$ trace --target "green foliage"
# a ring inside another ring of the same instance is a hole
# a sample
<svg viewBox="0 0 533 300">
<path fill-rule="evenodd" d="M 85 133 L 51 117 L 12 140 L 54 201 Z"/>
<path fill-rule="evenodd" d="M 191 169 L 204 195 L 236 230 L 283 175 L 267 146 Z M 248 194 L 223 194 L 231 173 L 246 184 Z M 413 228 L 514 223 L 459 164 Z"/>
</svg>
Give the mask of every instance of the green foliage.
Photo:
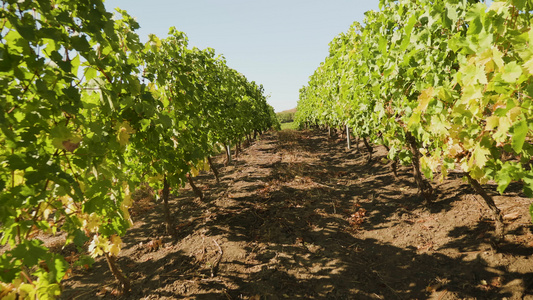
<svg viewBox="0 0 533 300">
<path fill-rule="evenodd" d="M 286 122 L 281 124 L 281 128 L 279 129 L 284 130 L 288 129 L 293 130 L 297 130 L 296 123 L 294 122 Z"/>
<path fill-rule="evenodd" d="M 530 14 L 533 4 L 529 1 L 496 1 L 488 8 L 481 2 L 448 0 L 397 1 L 381 0 L 379 12 L 367 12 L 364 26 L 355 23 L 348 31 L 337 36 L 330 44 L 330 54 L 310 78 L 309 84 L 301 89 L 296 120 L 297 124 L 320 124 L 339 127 L 346 124 L 353 128 L 355 134 L 390 147 L 389 158 L 410 161 L 411 154 L 406 136 L 414 135 L 421 154 L 421 168 L 428 179 L 439 173 L 443 179 L 450 169 L 460 169 L 482 183 L 493 179 L 498 185 L 501 194 L 512 181 L 522 182 L 524 193 L 531 197 L 533 171 L 530 164 L 533 153 L 532 100 L 533 52 L 530 44 L 533 38 Z"/>
<path fill-rule="evenodd" d="M 278 119 L 280 123 L 288 123 L 293 122 L 295 117 L 296 111 L 295 109 L 290 109 L 292 110 L 281 111 L 283 112 L 276 113 L 277 119 Z"/>
<path fill-rule="evenodd" d="M 1 243 L 10 249 L 0 256 L 1 275 L 0 294 L 7 297 L 56 298 L 60 291 L 60 282 L 69 266 L 61 256 L 53 254 L 33 237 L 39 233 L 67 232 L 68 241 L 80 246 L 90 241 L 89 252 L 94 257 L 102 254 L 117 255 L 121 247 L 120 237 L 131 224 L 128 208 L 132 205 L 130 192 L 140 181 L 149 181 L 157 188 L 164 174 L 175 187 L 183 182 L 185 175 L 217 150 L 217 144 L 239 139 L 252 132 L 279 126 L 272 108 L 266 102 L 262 86 L 249 81 L 241 74 L 229 68 L 221 58 L 216 58 L 213 50 L 188 49 L 186 34 L 171 28 L 169 38 L 161 40 L 153 35 L 146 45 L 141 44 L 135 30 L 140 26 L 124 11 L 118 10 L 116 18 L 106 10 L 101 0 L 61 1 L 41 0 L 37 1 L 2 1 L 0 32 L 0 215 Z"/>
</svg>

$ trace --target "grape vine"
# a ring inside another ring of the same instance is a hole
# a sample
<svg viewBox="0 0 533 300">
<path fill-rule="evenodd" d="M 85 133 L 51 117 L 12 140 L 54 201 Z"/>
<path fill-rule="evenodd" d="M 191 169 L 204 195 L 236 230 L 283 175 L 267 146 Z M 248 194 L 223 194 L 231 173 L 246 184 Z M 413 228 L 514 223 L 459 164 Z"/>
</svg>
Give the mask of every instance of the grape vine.
<svg viewBox="0 0 533 300">
<path fill-rule="evenodd" d="M 533 172 L 531 168 L 533 127 L 532 97 L 533 93 L 533 52 L 530 44 L 533 40 L 530 12 L 533 8 L 532 1 L 494 1 L 489 8 L 479 1 L 439 0 L 396 1 L 380 0 L 380 11 L 367 11 L 364 26 L 356 23 L 346 33 L 339 34 L 330 44 L 330 54 L 311 77 L 308 85 L 301 89 L 297 117 L 300 126 L 338 126 L 347 125 L 353 129 L 355 135 L 386 147 L 392 160 L 413 165 L 414 176 L 420 192 L 429 201 L 434 193 L 430 181 L 445 177 L 452 171 L 461 174 L 483 198 L 494 214 L 497 240 L 503 237 L 504 230 L 501 213 L 481 185 L 493 181 L 502 194 L 511 182 L 519 182 L 526 197 L 533 197 Z"/>
<path fill-rule="evenodd" d="M 262 88 L 227 66 L 222 58 L 216 57 L 213 49 L 188 49 L 186 34 L 171 28 L 167 39 L 162 40 L 153 35 L 144 46 L 135 31 L 140 25 L 124 11 L 117 9 L 117 17 L 107 11 L 101 0 L 62 1 L 45 0 L 31 1 L 3 0 L 0 12 L 0 200 L 0 243 L 4 250 L 0 257 L 0 298 L 56 298 L 61 292 L 61 282 L 73 267 L 62 255 L 50 251 L 38 237 L 43 234 L 66 234 L 66 244 L 74 243 L 80 250 L 88 247 L 89 255 L 79 259 L 78 264 L 90 263 L 95 256 L 104 255 L 111 269 L 126 293 L 130 283 L 115 261 L 122 244 L 121 237 L 132 223 L 128 210 L 132 205 L 131 192 L 142 182 L 149 182 L 155 188 L 163 188 L 167 198 L 169 189 L 184 184 L 186 179 L 194 176 L 210 156 L 218 153 L 221 144 L 238 141 L 254 132 L 259 132 L 278 126 L 273 110 L 267 103 Z M 172 233 L 171 219 L 167 218 L 168 230 Z"/>
</svg>

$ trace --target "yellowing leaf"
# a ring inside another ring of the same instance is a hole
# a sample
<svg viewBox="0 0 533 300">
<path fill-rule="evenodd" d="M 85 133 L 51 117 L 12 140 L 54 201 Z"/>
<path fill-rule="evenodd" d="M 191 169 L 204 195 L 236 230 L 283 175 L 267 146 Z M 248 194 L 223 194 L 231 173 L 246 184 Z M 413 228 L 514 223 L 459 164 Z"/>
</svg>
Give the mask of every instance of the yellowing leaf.
<svg viewBox="0 0 533 300">
<path fill-rule="evenodd" d="M 494 61 L 491 60 L 489 61 L 485 64 L 485 71 L 486 73 L 490 73 L 494 72 L 494 71 L 496 68 Z"/>
<path fill-rule="evenodd" d="M 150 183 L 155 183 L 162 182 L 163 180 L 163 175 L 158 175 L 150 177 L 148 179 L 149 184 Z"/>
<path fill-rule="evenodd" d="M 129 226 L 133 226 L 133 222 L 130 214 L 128 208 L 124 207 L 126 206 L 121 206 L 121 210 L 123 214 L 124 219 L 128 222 Z"/>
<path fill-rule="evenodd" d="M 423 164 L 432 171 L 435 172 L 437 171 L 440 165 L 440 160 L 436 157 L 432 156 L 430 157 L 426 156 L 422 156 L 421 159 L 421 164 L 423 160 Z"/>
<path fill-rule="evenodd" d="M 498 14 L 500 14 L 508 9 L 508 5 L 506 2 L 500 1 L 495 1 L 494 0 L 488 9 L 490 11 L 494 11 Z"/>
<path fill-rule="evenodd" d="M 430 87 L 423 91 L 422 91 L 418 98 L 419 103 L 418 108 L 421 112 L 425 112 L 430 101 L 431 100 L 433 99 L 434 93 L 434 88 L 432 87 Z"/>
<path fill-rule="evenodd" d="M 431 124 L 430 131 L 435 134 L 439 136 L 444 136 L 448 135 L 448 130 L 450 126 L 446 120 L 441 116 L 443 115 L 433 115 L 431 118 Z"/>
<path fill-rule="evenodd" d="M 484 67 L 481 66 L 477 66 L 473 64 L 470 64 L 461 69 L 463 70 L 462 79 L 463 85 L 467 86 L 472 85 L 474 85 L 478 83 L 483 84 L 487 84 L 487 78 L 486 76 Z"/>
<path fill-rule="evenodd" d="M 463 153 L 463 149 L 462 148 L 458 143 L 453 143 L 455 142 L 451 139 L 449 139 L 448 142 L 448 152 L 451 157 L 456 157 L 460 154 Z"/>
<path fill-rule="evenodd" d="M 43 216 L 43 220 L 47 220 L 49 216 L 53 211 L 49 205 L 41 205 L 38 214 Z"/>
<path fill-rule="evenodd" d="M 128 208 L 132 206 L 132 202 L 131 193 L 129 187 L 129 186 L 125 181 L 122 186 L 123 186 L 124 194 L 125 195 L 123 200 L 121 204 Z"/>
<path fill-rule="evenodd" d="M 530 74 L 533 74 L 533 58 L 532 56 L 529 60 L 522 65 Z"/>
<path fill-rule="evenodd" d="M 112 235 L 114 236 L 111 236 L 111 243 L 109 249 L 109 254 L 113 256 L 117 256 L 119 253 L 121 249 L 122 241 L 120 237 L 116 235 Z"/>
<path fill-rule="evenodd" d="M 477 145 L 472 155 L 471 160 L 469 163 L 470 165 L 474 165 L 480 168 L 483 168 L 488 160 L 487 156 L 490 156 L 490 151 L 480 145 Z"/>
<path fill-rule="evenodd" d="M 509 129 L 510 129 L 512 124 L 509 118 L 507 117 L 501 117 L 499 121 L 499 125 L 497 130 L 493 135 L 494 140 L 499 143 L 503 143 L 506 139 L 509 133 Z"/>
<path fill-rule="evenodd" d="M 491 49 L 487 49 L 477 57 L 477 61 L 476 64 L 483 65 L 487 66 L 486 65 L 486 64 L 492 61 L 492 51 Z"/>
<path fill-rule="evenodd" d="M 504 63 L 503 58 L 502 60 L 503 54 L 503 53 L 499 51 L 496 47 L 494 47 L 492 48 L 493 56 L 493 60 L 497 67 L 499 68 L 503 67 Z"/>
<path fill-rule="evenodd" d="M 204 159 L 203 164 L 201 169 L 204 171 L 208 171 L 210 170 L 210 166 L 208 160 L 206 159 L 208 158 Z"/>
<path fill-rule="evenodd" d="M 92 240 L 90 244 L 89 245 L 88 250 L 90 254 L 93 258 L 98 256 L 104 254 L 104 249 L 108 248 L 107 247 L 107 239 L 103 237 L 99 237 L 98 235 L 94 235 Z"/>
<path fill-rule="evenodd" d="M 507 112 L 507 116 L 510 118 L 511 122 L 512 122 L 516 121 L 517 117 L 521 115 L 522 111 L 523 110 L 519 107 L 514 107 Z"/>
<path fill-rule="evenodd" d="M 501 119 L 497 116 L 491 116 L 486 119 L 486 125 L 485 130 L 492 130 L 495 128 L 499 125 L 499 119 Z"/>
<path fill-rule="evenodd" d="M 90 215 L 85 215 L 85 217 L 83 223 L 83 227 L 89 232 L 97 232 L 99 228 L 102 223 L 101 221 L 101 217 L 95 213 L 91 213 Z"/>
<path fill-rule="evenodd" d="M 118 126 L 118 132 L 117 139 L 122 148 L 123 147 L 128 143 L 131 134 L 136 132 L 135 131 L 126 120 Z"/>
<path fill-rule="evenodd" d="M 414 111 L 410 118 L 409 119 L 408 124 L 408 128 L 413 129 L 411 128 L 415 127 L 420 124 L 421 115 L 419 111 Z"/>
<path fill-rule="evenodd" d="M 471 100 L 479 99 L 483 97 L 482 88 L 483 87 L 478 85 L 476 86 L 468 86 L 464 87 L 462 96 L 461 97 L 461 103 L 468 105 L 472 105 L 472 101 Z"/>
<path fill-rule="evenodd" d="M 15 186 L 22 185 L 24 182 L 24 174 L 25 174 L 23 170 L 17 170 L 13 172 L 15 173 L 14 174 L 13 181 Z"/>
<path fill-rule="evenodd" d="M 469 172 L 470 168 L 468 162 L 469 161 L 465 158 L 461 159 L 459 163 L 461 168 L 464 172 Z"/>
</svg>

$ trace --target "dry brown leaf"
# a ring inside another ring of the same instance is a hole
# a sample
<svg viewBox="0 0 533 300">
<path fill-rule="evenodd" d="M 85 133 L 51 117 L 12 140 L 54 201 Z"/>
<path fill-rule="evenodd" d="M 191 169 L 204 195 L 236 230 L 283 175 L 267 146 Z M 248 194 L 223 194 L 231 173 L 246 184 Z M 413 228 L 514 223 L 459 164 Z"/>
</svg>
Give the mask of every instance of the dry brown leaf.
<svg viewBox="0 0 533 300">
<path fill-rule="evenodd" d="M 157 251 L 162 245 L 162 239 L 160 238 L 156 238 L 158 239 L 153 239 L 147 243 L 143 245 L 143 242 L 139 243 L 139 247 L 144 247 L 144 248 L 149 250 L 150 251 Z"/>
</svg>

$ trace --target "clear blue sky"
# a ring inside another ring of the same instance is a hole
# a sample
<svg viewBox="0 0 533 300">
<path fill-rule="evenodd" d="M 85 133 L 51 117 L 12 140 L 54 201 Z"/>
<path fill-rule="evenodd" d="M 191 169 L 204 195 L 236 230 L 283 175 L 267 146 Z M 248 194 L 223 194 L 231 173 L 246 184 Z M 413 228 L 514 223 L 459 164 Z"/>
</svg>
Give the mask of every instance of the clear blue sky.
<svg viewBox="0 0 533 300">
<path fill-rule="evenodd" d="M 218 54 L 224 55 L 228 65 L 245 75 L 248 79 L 264 85 L 266 93 L 270 95 L 268 102 L 277 112 L 296 107 L 299 89 L 307 83 L 309 77 L 328 54 L 328 44 L 337 34 L 347 31 L 353 21 L 363 22 L 365 12 L 369 10 L 378 10 L 378 0 L 264 0 L 260 1 L 248 0 L 107 0 L 105 4 L 108 11 L 113 11 L 118 7 L 125 10 L 137 19 L 142 28 L 137 31 L 144 43 L 147 39 L 148 34 L 153 33 L 162 38 L 167 36 L 168 28 L 173 26 L 187 34 L 190 45 L 203 49 L 207 47 L 214 48 Z"/>
</svg>

